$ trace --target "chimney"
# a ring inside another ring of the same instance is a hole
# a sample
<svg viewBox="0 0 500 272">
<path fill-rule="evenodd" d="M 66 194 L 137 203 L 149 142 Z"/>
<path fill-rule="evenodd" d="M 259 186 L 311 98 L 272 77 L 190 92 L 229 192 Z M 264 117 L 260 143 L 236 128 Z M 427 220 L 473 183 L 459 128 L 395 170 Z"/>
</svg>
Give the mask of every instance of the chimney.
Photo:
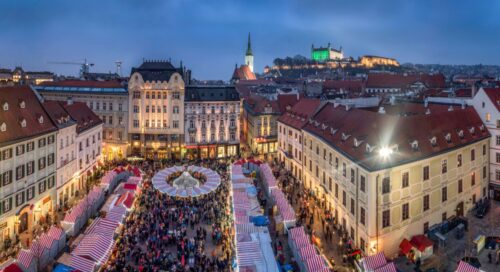
<svg viewBox="0 0 500 272">
<path fill-rule="evenodd" d="M 428 98 L 425 98 L 424 103 L 424 107 L 427 108 L 428 106 Z"/>
<path fill-rule="evenodd" d="M 466 105 L 465 100 L 462 100 L 461 103 L 461 109 L 465 109 Z"/>
<path fill-rule="evenodd" d="M 473 83 L 471 87 L 471 97 L 474 98 L 475 94 L 477 91 L 477 87 L 476 83 Z"/>
<path fill-rule="evenodd" d="M 73 102 L 72 97 L 68 97 L 67 100 L 67 105 L 73 105 Z"/>
<path fill-rule="evenodd" d="M 425 113 L 426 115 L 430 115 L 431 113 L 431 111 L 428 107 Z"/>
<path fill-rule="evenodd" d="M 453 111 L 454 110 L 452 105 L 450 105 L 448 109 L 448 111 Z"/>
</svg>

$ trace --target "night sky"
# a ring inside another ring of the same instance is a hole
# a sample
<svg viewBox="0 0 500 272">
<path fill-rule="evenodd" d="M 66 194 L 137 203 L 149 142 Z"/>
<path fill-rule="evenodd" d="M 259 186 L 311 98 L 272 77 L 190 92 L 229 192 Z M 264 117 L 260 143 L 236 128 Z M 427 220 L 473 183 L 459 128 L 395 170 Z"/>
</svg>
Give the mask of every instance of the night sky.
<svg viewBox="0 0 500 272">
<path fill-rule="evenodd" d="M 143 59 L 171 59 L 176 66 L 182 60 L 193 72 L 193 77 L 200 79 L 229 79 L 236 63 L 243 63 L 248 32 L 252 32 L 252 42 L 257 72 L 261 72 L 265 65 L 271 65 L 274 58 L 299 54 L 309 57 L 311 44 L 326 45 L 330 41 L 334 47 L 342 46 L 346 55 L 356 57 L 366 54 L 394 57 L 401 62 L 453 64 L 500 64 L 500 1 L 431 0 L 357 1 L 312 0 L 294 1 L 178 0 L 88 0 L 82 1 L 22 0 L 0 2 L 0 68 L 14 68 L 17 64 L 28 70 L 45 70 L 74 75 L 78 73 L 79 66 L 47 64 L 51 61 L 77 61 L 87 57 L 95 66 L 92 71 L 99 72 L 115 71 L 114 60 L 123 60 L 123 74 L 129 74 L 131 66 L 139 66 Z"/>
</svg>

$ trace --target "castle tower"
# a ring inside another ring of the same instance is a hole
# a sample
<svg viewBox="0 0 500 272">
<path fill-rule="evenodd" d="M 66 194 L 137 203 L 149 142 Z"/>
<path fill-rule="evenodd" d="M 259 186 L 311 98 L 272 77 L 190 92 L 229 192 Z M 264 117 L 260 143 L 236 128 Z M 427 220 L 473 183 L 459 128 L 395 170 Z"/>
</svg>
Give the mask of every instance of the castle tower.
<svg viewBox="0 0 500 272">
<path fill-rule="evenodd" d="M 245 56 L 245 64 L 249 66 L 249 68 L 252 72 L 253 74 L 254 70 L 254 58 L 252 52 L 251 45 L 250 32 L 248 35 L 248 41 L 247 48 Z"/>
</svg>

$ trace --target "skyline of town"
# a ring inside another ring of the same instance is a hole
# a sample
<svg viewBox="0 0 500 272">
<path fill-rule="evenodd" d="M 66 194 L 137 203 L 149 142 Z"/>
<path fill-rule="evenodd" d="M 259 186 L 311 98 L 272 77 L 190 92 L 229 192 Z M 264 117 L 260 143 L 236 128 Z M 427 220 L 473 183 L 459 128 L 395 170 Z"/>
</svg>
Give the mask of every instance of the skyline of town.
<svg viewBox="0 0 500 272">
<path fill-rule="evenodd" d="M 228 79 L 235 64 L 243 64 L 241 54 L 244 49 L 247 33 L 252 32 L 256 70 L 260 72 L 275 59 L 299 54 L 306 56 L 311 45 L 325 46 L 329 43 L 336 47 L 342 46 L 346 56 L 374 55 L 395 58 L 401 63 L 480 64 L 499 64 L 500 60 L 493 54 L 497 42 L 495 32 L 500 22 L 494 14 L 496 2 L 489 5 L 471 5 L 464 1 L 442 2 L 438 3 L 409 1 L 386 1 L 382 3 L 337 3 L 329 1 L 318 1 L 313 4 L 292 1 L 286 5 L 280 1 L 271 3 L 235 1 L 222 1 L 211 4 L 195 1 L 155 1 L 146 6 L 134 1 L 118 6 L 112 1 L 104 3 L 87 1 L 85 5 L 60 1 L 51 1 L 41 4 L 34 1 L 26 1 L 22 3 L 1 3 L 0 7 L 5 14 L 0 21 L 0 25 L 4 30 L 4 41 L 0 46 L 2 57 L 0 68 L 12 68 L 21 65 L 28 70 L 47 70 L 60 74 L 77 75 L 78 67 L 50 64 L 57 61 L 79 61 L 85 58 L 95 64 L 94 71 L 99 72 L 115 71 L 114 61 L 123 60 L 123 72 L 127 72 L 144 59 L 170 59 L 177 64 L 181 61 L 193 71 L 195 77 L 201 79 Z"/>
</svg>

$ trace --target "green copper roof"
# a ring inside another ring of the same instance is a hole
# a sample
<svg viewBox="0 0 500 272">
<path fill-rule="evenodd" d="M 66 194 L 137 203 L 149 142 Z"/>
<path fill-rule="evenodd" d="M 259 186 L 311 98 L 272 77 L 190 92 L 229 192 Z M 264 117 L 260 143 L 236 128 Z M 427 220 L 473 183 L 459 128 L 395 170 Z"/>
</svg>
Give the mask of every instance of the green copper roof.
<svg viewBox="0 0 500 272">
<path fill-rule="evenodd" d="M 252 55 L 253 55 L 252 52 L 251 45 L 250 32 L 248 35 L 248 42 L 246 54 L 247 56 Z"/>
</svg>

